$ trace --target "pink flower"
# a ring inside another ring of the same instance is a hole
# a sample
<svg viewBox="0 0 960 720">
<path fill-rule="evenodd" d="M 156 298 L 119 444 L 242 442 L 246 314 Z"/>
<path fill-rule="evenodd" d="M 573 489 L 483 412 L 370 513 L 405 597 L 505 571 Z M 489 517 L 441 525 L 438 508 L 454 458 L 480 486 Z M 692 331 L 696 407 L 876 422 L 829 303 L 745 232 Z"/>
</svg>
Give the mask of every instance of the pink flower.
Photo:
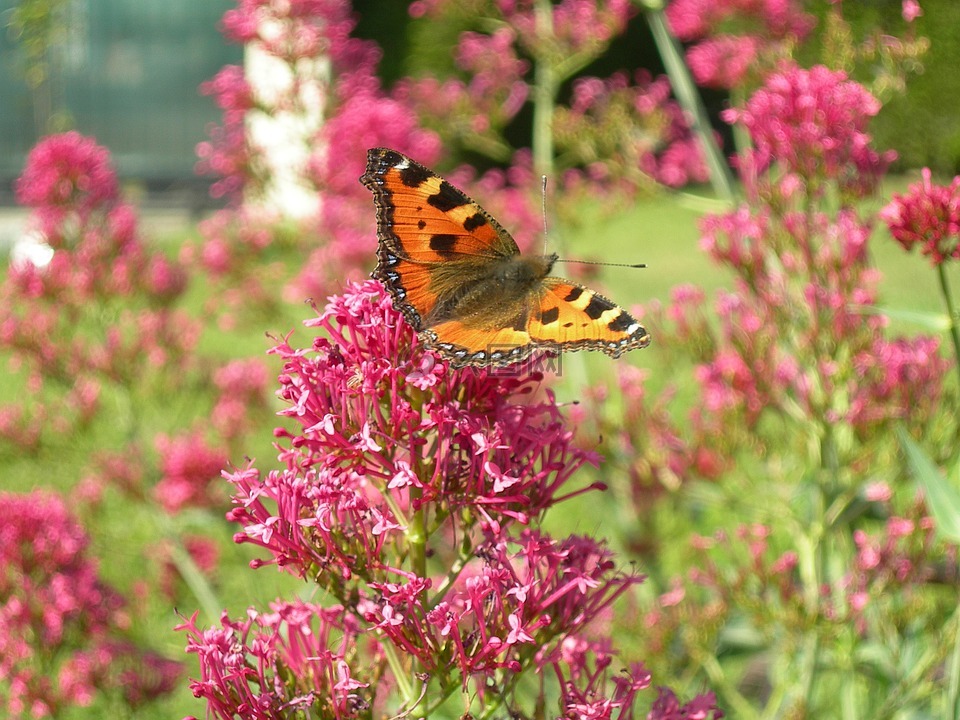
<svg viewBox="0 0 960 720">
<path fill-rule="evenodd" d="M 759 40 L 751 36 L 740 36 L 718 35 L 695 45 L 688 50 L 686 55 L 688 64 L 696 82 L 704 87 L 729 89 L 739 85 L 745 76 L 754 66 L 758 52 Z"/>
<path fill-rule="evenodd" d="M 741 122 L 748 128 L 756 148 L 756 162 L 762 167 L 771 162 L 776 162 L 805 180 L 808 184 L 834 180 L 846 191 L 860 197 L 872 191 L 894 156 L 891 152 L 880 154 L 870 146 L 871 136 L 866 132 L 868 120 L 879 111 L 880 103 L 861 85 L 848 79 L 845 73 L 818 66 L 807 70 L 791 66 L 768 78 L 764 86 L 753 95 L 742 110 L 726 110 L 723 117 L 729 122 Z"/>
<path fill-rule="evenodd" d="M 30 442 L 30 421 L 43 403 L 49 431 L 65 435 L 92 422 L 103 409 L 99 399 L 106 388 L 144 382 L 144 372 L 163 365 L 175 375 L 196 338 L 197 324 L 168 308 L 185 291 L 187 278 L 184 267 L 145 247 L 138 235 L 136 213 L 120 200 L 108 152 L 80 134 L 69 133 L 44 139 L 30 155 L 17 189 L 20 200 L 34 206 L 32 221 L 40 226 L 45 239 L 55 248 L 48 265 L 42 268 L 28 262 L 10 267 L 0 291 L 0 345 L 26 367 L 26 375 L 32 386 L 31 411 L 22 410 L 0 423 L 3 433 Z M 60 391 L 40 393 L 39 383 L 51 379 Z"/>
<path fill-rule="evenodd" d="M 669 688 L 659 688 L 658 697 L 648 715 L 648 720 L 719 720 L 724 717 L 724 713 L 717 705 L 716 696 L 712 693 L 698 695 L 685 704 L 681 704 L 674 693 Z"/>
<path fill-rule="evenodd" d="M 259 360 L 249 359 L 232 361 L 215 372 L 213 379 L 219 393 L 217 401 L 212 413 L 211 420 L 221 436 L 229 440 L 237 438 L 252 428 L 254 415 L 265 412 L 268 407 L 268 397 L 267 392 L 269 373 L 264 363 Z"/>
<path fill-rule="evenodd" d="M 13 717 L 26 717 L 35 712 L 88 706 L 104 691 L 123 691 L 131 707 L 172 691 L 180 673 L 180 665 L 139 649 L 123 640 L 119 631 L 126 623 L 122 597 L 100 579 L 96 561 L 89 555 L 89 538 L 59 497 L 42 491 L 24 495 L 0 492 L 0 500 L 7 514 L 0 528 L 0 562 L 5 570 L 0 577 L 0 676 L 14 680 L 7 685 L 0 704 Z"/>
<path fill-rule="evenodd" d="M 272 603 L 270 612 L 261 614 L 251 609 L 244 620 L 232 620 L 224 614 L 219 628 L 200 629 L 196 613 L 176 628 L 187 633 L 187 652 L 197 654 L 201 678 L 190 683 L 194 696 L 206 700 L 209 717 L 230 720 L 255 708 L 260 716 L 278 716 L 296 709 L 306 712 L 311 708 L 327 717 L 351 717 L 357 708 L 368 707 L 374 702 L 373 677 L 364 678 L 359 668 L 351 664 L 356 649 L 361 640 L 357 617 L 339 606 L 325 608 L 300 601 L 290 603 L 278 602 Z M 286 685 L 292 681 L 297 682 L 293 688 Z"/>
<path fill-rule="evenodd" d="M 671 0 L 666 9 L 666 15 L 672 31 L 680 40 L 688 42 L 716 34 L 722 26 L 736 20 L 760 25 L 765 35 L 773 39 L 782 39 L 791 36 L 802 39 L 815 24 L 814 18 L 802 12 L 802 4 L 792 0 Z"/>
<path fill-rule="evenodd" d="M 193 507 L 211 506 L 219 501 L 216 484 L 228 459 L 222 450 L 208 446 L 201 438 L 194 434 L 185 434 L 175 438 L 159 435 L 156 440 L 156 447 L 161 456 L 161 466 L 162 478 L 154 489 L 154 496 L 168 513 L 175 513 L 188 506 Z"/>
<path fill-rule="evenodd" d="M 281 414 L 294 420 L 301 430 L 277 432 L 291 444 L 283 456 L 290 467 L 262 478 L 253 470 L 240 470 L 228 476 L 239 492 L 233 518 L 247 527 L 263 524 L 272 516 L 280 519 L 271 539 L 256 539 L 273 553 L 279 563 L 305 571 L 322 556 L 325 563 L 344 562 L 346 572 L 356 560 L 334 559 L 336 534 L 349 530 L 363 548 L 367 562 L 377 568 L 385 535 L 373 533 L 373 509 L 396 524 L 395 503 L 404 506 L 409 488 L 418 488 L 419 503 L 443 501 L 448 508 L 467 508 L 501 531 L 509 522 L 524 521 L 549 506 L 572 472 L 592 456 L 573 449 L 559 413 L 552 401 L 519 405 L 508 401 L 512 394 L 534 388 L 537 377 L 501 378 L 487 371 L 453 370 L 435 358 L 434 381 L 427 385 L 414 375 L 427 356 L 409 326 L 393 308 L 379 282 L 350 286 L 308 325 L 324 330 L 311 351 L 297 350 L 283 342 L 271 351 L 284 359 L 280 396 L 290 405 Z M 433 449 L 427 466 L 415 461 L 424 443 Z M 382 494 L 390 483 L 394 501 L 387 505 Z M 263 504 L 269 497 L 278 503 L 278 515 Z M 475 452 L 479 442 L 486 452 Z M 413 479 L 407 474 L 417 465 Z"/>
<path fill-rule="evenodd" d="M 93 211 L 111 207 L 118 199 L 119 189 L 107 150 L 94 141 L 74 131 L 58 135 L 51 135 L 40 141 L 29 153 L 24 172 L 15 184 L 18 203 L 41 210 L 41 227 L 49 242 L 57 248 L 60 237 L 55 230 L 67 212 L 76 212 L 85 220 Z"/>
<path fill-rule="evenodd" d="M 921 181 L 910 186 L 906 194 L 894 194 L 890 203 L 881 210 L 880 215 L 894 237 L 908 252 L 918 245 L 923 254 L 929 256 L 933 264 L 940 264 L 949 258 L 960 258 L 960 176 L 955 177 L 949 186 L 933 184 L 930 168 L 923 168 Z"/>
<path fill-rule="evenodd" d="M 918 0 L 903 0 L 902 5 L 902 15 L 904 20 L 908 23 L 912 23 L 919 16 L 923 15 L 923 11 Z"/>
</svg>

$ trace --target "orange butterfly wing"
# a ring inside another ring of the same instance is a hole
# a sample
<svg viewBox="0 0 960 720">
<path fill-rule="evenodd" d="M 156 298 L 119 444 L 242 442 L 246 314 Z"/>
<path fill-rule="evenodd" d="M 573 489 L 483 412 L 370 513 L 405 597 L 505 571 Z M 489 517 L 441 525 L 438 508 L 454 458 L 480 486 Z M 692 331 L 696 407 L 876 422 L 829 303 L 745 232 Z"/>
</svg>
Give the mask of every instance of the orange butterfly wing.
<svg viewBox="0 0 960 720">
<path fill-rule="evenodd" d="M 519 255 L 519 249 L 510 235 L 485 211 L 460 191 L 428 169 L 398 152 L 382 148 L 369 150 L 367 169 L 360 181 L 374 193 L 378 224 L 378 265 L 373 276 L 381 280 L 393 296 L 396 305 L 418 332 L 425 329 L 430 315 L 443 295 L 452 293 L 457 285 L 481 278 L 489 261 Z"/>
<path fill-rule="evenodd" d="M 374 193 L 378 223 L 378 266 L 373 275 L 384 283 L 398 307 L 426 344 L 444 355 L 455 367 L 505 365 L 524 359 L 536 351 L 596 349 L 616 357 L 624 351 L 649 345 L 649 334 L 629 313 L 593 291 L 564 279 L 546 277 L 557 256 L 539 257 L 521 256 L 513 238 L 490 215 L 468 197 L 428 169 L 396 151 L 380 148 L 369 150 L 367 170 L 360 181 Z"/>
</svg>

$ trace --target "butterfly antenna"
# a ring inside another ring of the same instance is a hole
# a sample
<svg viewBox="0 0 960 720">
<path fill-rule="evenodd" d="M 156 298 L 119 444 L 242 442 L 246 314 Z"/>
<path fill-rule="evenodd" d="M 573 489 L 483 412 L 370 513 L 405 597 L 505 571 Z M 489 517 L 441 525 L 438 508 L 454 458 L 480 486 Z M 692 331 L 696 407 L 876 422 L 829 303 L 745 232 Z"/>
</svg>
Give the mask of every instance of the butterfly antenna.
<svg viewBox="0 0 960 720">
<path fill-rule="evenodd" d="M 547 200 L 547 177 L 545 174 L 541 176 L 542 182 L 542 209 L 544 240 L 544 254 L 547 255 L 548 239 L 548 233 L 547 210 L 546 206 Z M 566 263 L 575 263 L 602 266 L 640 268 L 647 268 L 646 264 L 638 264 L 614 263 L 567 259 L 558 259 L 553 262 Z"/>
<path fill-rule="evenodd" d="M 553 262 L 562 263 L 574 263 L 601 266 L 636 268 L 645 268 L 648 266 L 643 263 L 636 264 L 603 262 L 580 260 L 576 259 L 557 259 Z"/>
<path fill-rule="evenodd" d="M 544 239 L 544 254 L 547 255 L 548 239 L 548 234 L 547 211 L 546 205 L 547 201 L 546 197 L 547 191 L 547 177 L 544 173 L 542 176 L 542 210 Z"/>
</svg>

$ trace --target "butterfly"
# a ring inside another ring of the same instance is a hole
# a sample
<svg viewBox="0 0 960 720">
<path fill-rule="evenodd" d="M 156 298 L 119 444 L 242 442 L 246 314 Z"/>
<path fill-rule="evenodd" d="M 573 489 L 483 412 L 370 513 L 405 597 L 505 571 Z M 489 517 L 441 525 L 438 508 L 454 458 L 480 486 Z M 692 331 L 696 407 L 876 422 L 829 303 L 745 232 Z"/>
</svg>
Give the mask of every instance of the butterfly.
<svg viewBox="0 0 960 720">
<path fill-rule="evenodd" d="M 645 328 L 626 311 L 594 291 L 566 279 L 548 276 L 558 255 L 522 255 L 514 239 L 488 212 L 444 179 L 400 152 L 384 148 L 369 149 L 366 170 L 360 180 L 374 195 L 378 226 L 378 264 L 372 276 L 382 282 L 398 307 L 424 344 L 457 367 L 505 366 L 522 360 L 539 351 L 598 350 L 615 357 L 628 350 L 646 347 L 651 339 Z"/>
</svg>

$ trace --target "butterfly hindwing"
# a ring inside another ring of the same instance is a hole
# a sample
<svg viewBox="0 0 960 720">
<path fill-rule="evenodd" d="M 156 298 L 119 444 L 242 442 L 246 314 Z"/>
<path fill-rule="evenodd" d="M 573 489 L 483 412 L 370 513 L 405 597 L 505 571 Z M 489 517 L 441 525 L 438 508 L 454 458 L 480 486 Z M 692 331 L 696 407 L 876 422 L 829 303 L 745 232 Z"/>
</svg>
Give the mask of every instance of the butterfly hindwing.
<svg viewBox="0 0 960 720">
<path fill-rule="evenodd" d="M 593 290 L 561 278 L 548 277 L 544 279 L 542 293 L 539 299 L 538 312 L 531 317 L 527 330 L 533 343 L 544 345 L 555 345 L 565 350 L 586 349 L 597 349 L 615 357 L 628 350 L 645 347 L 649 344 L 650 338 L 644 327 L 625 310 Z"/>
<path fill-rule="evenodd" d="M 360 181 L 374 193 L 378 224 L 378 266 L 373 275 L 384 283 L 397 307 L 417 331 L 422 341 L 448 359 L 453 366 L 504 366 L 521 360 L 538 351 L 596 349 L 617 358 L 624 351 L 648 346 L 650 339 L 644 327 L 624 310 L 592 290 L 560 278 L 546 277 L 557 256 L 521 256 L 513 238 L 487 213 L 469 197 L 425 167 L 398 152 L 382 148 L 369 150 L 367 168 Z"/>
<path fill-rule="evenodd" d="M 523 323 L 512 326 L 505 324 L 473 323 L 451 320 L 434 327 L 427 333 L 432 344 L 451 360 L 453 366 L 476 365 L 504 365 L 524 359 L 537 351 L 555 352 L 585 349 L 599 350 L 615 357 L 629 350 L 646 347 L 651 339 L 644 327 L 625 310 L 596 292 L 567 280 L 549 277 L 544 279 L 540 292 L 530 297 Z"/>
</svg>

